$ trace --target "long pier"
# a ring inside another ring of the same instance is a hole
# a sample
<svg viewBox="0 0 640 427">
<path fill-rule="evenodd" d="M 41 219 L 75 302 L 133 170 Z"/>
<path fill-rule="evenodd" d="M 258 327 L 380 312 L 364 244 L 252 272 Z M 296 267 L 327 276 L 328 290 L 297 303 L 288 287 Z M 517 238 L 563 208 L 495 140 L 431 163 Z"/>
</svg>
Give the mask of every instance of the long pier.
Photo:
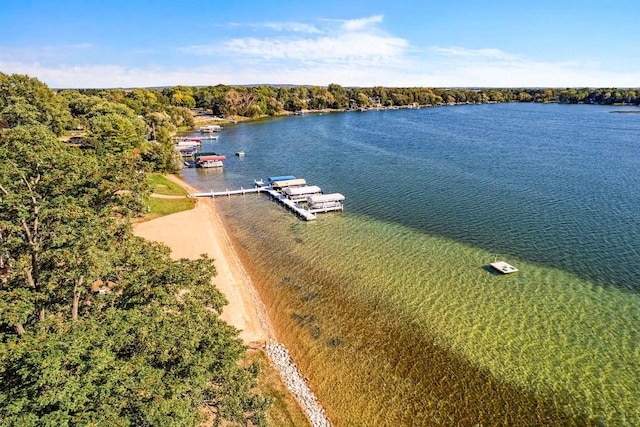
<svg viewBox="0 0 640 427">
<path fill-rule="evenodd" d="M 238 190 L 228 190 L 216 192 L 212 191 L 213 192 L 201 193 L 191 193 L 186 196 L 190 198 L 195 197 L 215 197 L 237 195 L 242 195 L 250 193 L 258 193 L 264 191 L 264 187 L 256 187 L 254 188 L 248 188 L 246 189 L 242 188 Z"/>
<path fill-rule="evenodd" d="M 273 187 L 267 186 L 255 185 L 257 187 L 245 189 L 219 191 L 215 192 L 213 191 L 205 193 L 192 193 L 186 196 L 189 197 L 218 197 L 236 195 L 241 195 L 253 193 L 260 193 L 264 192 L 268 194 L 277 202 L 297 215 L 304 220 L 309 221 L 317 219 L 316 215 L 272 188 Z"/>
</svg>

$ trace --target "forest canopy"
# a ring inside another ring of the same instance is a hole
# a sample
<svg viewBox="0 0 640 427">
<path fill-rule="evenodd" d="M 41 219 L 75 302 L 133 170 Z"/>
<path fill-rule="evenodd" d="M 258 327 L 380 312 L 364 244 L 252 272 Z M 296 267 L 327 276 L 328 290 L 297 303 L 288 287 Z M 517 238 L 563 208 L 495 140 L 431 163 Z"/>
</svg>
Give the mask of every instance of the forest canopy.
<svg viewBox="0 0 640 427">
<path fill-rule="evenodd" d="M 172 260 L 168 248 L 134 236 L 130 220 L 142 214 L 149 191 L 145 172 L 149 167 L 148 152 L 154 152 L 153 143 L 146 135 L 147 115 L 159 114 L 168 129 L 186 119 L 179 107 L 160 108 L 154 104 L 155 94 L 138 91 L 128 103 L 120 92 L 106 92 L 100 96 L 56 93 L 36 80 L 20 76 L 0 75 L 0 119 L 3 125 L 0 131 L 0 418 L 5 426 L 76 425 L 162 425 L 173 426 L 196 425 L 208 419 L 215 425 L 264 425 L 269 400 L 255 393 L 259 365 L 241 366 L 246 350 L 235 329 L 219 318 L 226 299 L 210 282 L 216 271 L 213 261 L 205 257 L 195 260 Z M 79 123 L 87 129 L 86 143 L 76 146 L 62 142 L 57 135 Z"/>
</svg>

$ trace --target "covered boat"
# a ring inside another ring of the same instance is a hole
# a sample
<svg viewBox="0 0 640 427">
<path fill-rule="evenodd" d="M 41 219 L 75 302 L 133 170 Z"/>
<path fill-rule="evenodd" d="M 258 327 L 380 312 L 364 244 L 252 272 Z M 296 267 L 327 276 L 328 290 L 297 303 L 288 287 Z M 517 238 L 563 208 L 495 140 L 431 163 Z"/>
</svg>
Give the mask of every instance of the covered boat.
<svg viewBox="0 0 640 427">
<path fill-rule="evenodd" d="M 220 155 L 214 155 L 202 156 L 202 155 L 198 157 L 196 165 L 202 168 L 223 167 L 223 160 L 226 160 L 226 156 Z"/>
<path fill-rule="evenodd" d="M 283 189 L 287 187 L 296 187 L 305 186 L 306 184 L 306 180 L 304 179 L 292 179 L 288 180 L 280 180 L 272 183 L 272 187 L 277 190 Z"/>
<path fill-rule="evenodd" d="M 223 128 L 219 125 L 207 125 L 199 128 L 199 131 L 202 133 L 207 133 L 220 132 L 222 129 Z"/>
<path fill-rule="evenodd" d="M 201 144 L 201 140 L 197 138 L 183 138 L 178 141 L 176 145 L 179 147 L 199 146 Z"/>
<path fill-rule="evenodd" d="M 288 187 L 283 190 L 283 193 L 290 199 L 294 201 L 306 201 L 308 196 L 317 195 L 323 194 L 319 186 L 304 186 L 302 187 Z"/>
<path fill-rule="evenodd" d="M 310 212 L 318 212 L 336 210 L 340 210 L 344 209 L 341 202 L 346 199 L 342 194 L 338 193 L 333 193 L 329 194 L 324 194 L 308 196 L 307 198 L 308 208 Z"/>
<path fill-rule="evenodd" d="M 294 176 L 275 176 L 273 177 L 268 177 L 267 180 L 268 183 L 273 183 L 279 181 L 292 180 L 297 178 Z"/>
</svg>

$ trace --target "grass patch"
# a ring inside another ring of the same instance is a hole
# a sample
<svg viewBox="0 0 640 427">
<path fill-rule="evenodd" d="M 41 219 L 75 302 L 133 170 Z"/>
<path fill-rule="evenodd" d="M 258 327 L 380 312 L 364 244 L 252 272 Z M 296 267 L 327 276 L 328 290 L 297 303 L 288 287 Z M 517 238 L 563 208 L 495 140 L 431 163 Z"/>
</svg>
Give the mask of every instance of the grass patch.
<svg viewBox="0 0 640 427">
<path fill-rule="evenodd" d="M 259 359 L 261 370 L 258 379 L 258 385 L 257 390 L 263 397 L 269 397 L 273 399 L 273 403 L 271 407 L 267 412 L 267 420 L 269 426 L 289 427 L 312 426 L 293 396 L 288 390 L 282 381 L 278 372 L 271 364 L 263 351 L 251 350 L 247 353 L 248 364 Z"/>
<path fill-rule="evenodd" d="M 186 190 L 179 185 L 171 181 L 161 174 L 156 173 L 152 173 L 147 175 L 147 180 L 151 188 L 153 193 L 165 195 L 180 196 L 186 196 L 187 194 Z"/>
<path fill-rule="evenodd" d="M 193 209 L 195 206 L 196 200 L 187 198 L 171 199 L 165 199 L 150 197 L 145 202 L 148 207 L 148 212 L 141 221 L 146 221 L 163 216 L 187 210 Z"/>
<path fill-rule="evenodd" d="M 152 191 L 155 195 L 170 196 L 169 198 L 155 197 L 151 196 L 145 200 L 146 212 L 143 217 L 136 219 L 136 222 L 145 222 L 163 216 L 187 210 L 193 209 L 196 203 L 195 199 L 186 198 L 187 192 L 183 187 L 169 180 L 161 174 L 154 173 L 148 175 L 147 179 Z"/>
</svg>

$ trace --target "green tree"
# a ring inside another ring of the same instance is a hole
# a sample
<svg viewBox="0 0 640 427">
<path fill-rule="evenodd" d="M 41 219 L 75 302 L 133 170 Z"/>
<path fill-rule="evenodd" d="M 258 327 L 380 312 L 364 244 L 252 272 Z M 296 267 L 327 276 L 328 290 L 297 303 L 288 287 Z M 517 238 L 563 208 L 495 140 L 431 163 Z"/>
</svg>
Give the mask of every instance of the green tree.
<svg viewBox="0 0 640 427">
<path fill-rule="evenodd" d="M 99 115 L 89 119 L 89 130 L 86 140 L 86 144 L 94 149 L 101 154 L 130 152 L 134 149 L 142 149 L 145 141 L 145 126 L 141 119 L 131 119 L 118 114 L 108 113 L 109 114 Z"/>
<path fill-rule="evenodd" d="M 345 109 L 349 108 L 349 97 L 346 90 L 341 86 L 332 82 L 327 88 L 329 92 L 334 97 L 334 102 L 331 108 L 338 109 Z"/>
<path fill-rule="evenodd" d="M 366 107 L 370 105 L 370 100 L 368 96 L 363 92 L 359 92 L 357 95 L 357 102 L 360 107 Z"/>
<path fill-rule="evenodd" d="M 0 348 L 0 417 L 7 426 L 52 425 L 195 425 L 207 417 L 200 410 L 206 409 L 216 425 L 264 425 L 267 401 L 253 393 L 258 367 L 241 368 L 238 363 L 245 351 L 236 331 L 218 318 L 226 299 L 210 282 L 215 270 L 212 259 L 171 261 L 168 248 L 133 236 L 127 217 L 140 210 L 142 196 L 147 193 L 144 177 L 139 172 L 139 162 L 132 156 L 99 156 L 63 145 L 46 127 L 22 127 L 3 131 L 0 135 Z M 93 283 L 107 283 L 106 294 L 94 292 Z"/>
<path fill-rule="evenodd" d="M 35 124 L 39 123 L 49 127 L 56 135 L 60 135 L 71 124 L 71 117 L 68 110 L 66 100 L 58 95 L 37 79 L 22 75 L 15 74 L 11 75 L 0 73 L 0 119 L 4 120 L 10 127 Z"/>
</svg>

